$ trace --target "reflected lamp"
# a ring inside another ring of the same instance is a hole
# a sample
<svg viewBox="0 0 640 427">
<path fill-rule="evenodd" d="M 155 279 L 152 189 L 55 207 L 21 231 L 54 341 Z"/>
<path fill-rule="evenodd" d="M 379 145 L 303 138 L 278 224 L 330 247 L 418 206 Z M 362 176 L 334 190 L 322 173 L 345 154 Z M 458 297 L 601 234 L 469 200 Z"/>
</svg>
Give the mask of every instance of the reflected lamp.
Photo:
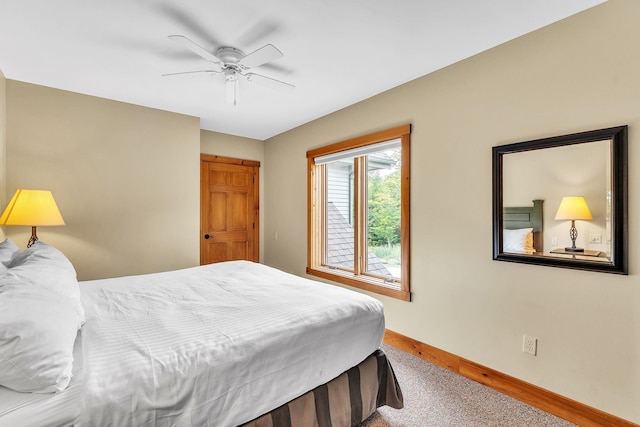
<svg viewBox="0 0 640 427">
<path fill-rule="evenodd" d="M 593 218 L 585 199 L 581 196 L 574 196 L 570 197 L 563 197 L 555 217 L 555 220 L 571 220 L 570 237 L 572 241 L 572 247 L 565 247 L 565 252 L 584 252 L 584 248 L 577 248 L 575 244 L 578 234 L 575 225 L 575 220 L 592 220 Z"/>
<path fill-rule="evenodd" d="M 36 232 L 36 226 L 52 226 L 65 224 L 63 219 L 51 192 L 46 190 L 38 190 L 18 189 L 0 217 L 0 226 L 32 226 L 32 235 L 28 242 L 27 247 L 32 246 L 38 239 Z"/>
</svg>

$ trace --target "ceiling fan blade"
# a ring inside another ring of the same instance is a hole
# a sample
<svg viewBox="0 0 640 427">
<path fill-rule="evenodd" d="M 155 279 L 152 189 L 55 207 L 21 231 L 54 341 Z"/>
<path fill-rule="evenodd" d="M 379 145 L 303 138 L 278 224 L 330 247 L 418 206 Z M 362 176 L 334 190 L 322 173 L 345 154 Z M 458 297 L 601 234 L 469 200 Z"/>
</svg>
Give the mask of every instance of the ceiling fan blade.
<svg viewBox="0 0 640 427">
<path fill-rule="evenodd" d="M 215 64 L 220 64 L 221 60 L 211 53 L 194 42 L 184 36 L 180 35 L 169 35 L 168 38 L 174 41 L 189 50 L 203 58 Z"/>
<path fill-rule="evenodd" d="M 264 40 L 273 33 L 278 31 L 278 25 L 276 22 L 266 18 L 260 18 L 242 33 L 242 34 L 237 37 L 237 43 L 242 46 L 251 46 L 259 41 Z"/>
<path fill-rule="evenodd" d="M 162 18 L 166 18 L 170 22 L 177 25 L 180 28 L 188 29 L 189 34 L 202 42 L 206 42 L 210 46 L 220 46 L 221 44 L 217 37 L 215 37 L 211 27 L 206 16 L 193 12 L 188 12 L 186 8 L 178 2 L 152 2 L 147 5 L 152 9 L 157 10 Z"/>
<path fill-rule="evenodd" d="M 195 71 L 178 72 L 172 73 L 167 73 L 160 75 L 163 76 L 169 76 L 180 75 L 191 74 L 210 73 L 208 74 L 215 73 L 219 73 L 222 71 L 214 70 L 197 70 Z"/>
<path fill-rule="evenodd" d="M 279 91 L 284 92 L 290 92 L 294 90 L 295 86 L 285 82 L 267 77 L 262 75 L 251 73 L 245 75 L 248 81 Z"/>
<path fill-rule="evenodd" d="M 268 44 L 243 57 L 238 63 L 242 65 L 247 68 L 251 68 L 256 67 L 279 58 L 283 56 L 282 52 L 280 51 L 274 46 L 270 44 Z"/>
</svg>

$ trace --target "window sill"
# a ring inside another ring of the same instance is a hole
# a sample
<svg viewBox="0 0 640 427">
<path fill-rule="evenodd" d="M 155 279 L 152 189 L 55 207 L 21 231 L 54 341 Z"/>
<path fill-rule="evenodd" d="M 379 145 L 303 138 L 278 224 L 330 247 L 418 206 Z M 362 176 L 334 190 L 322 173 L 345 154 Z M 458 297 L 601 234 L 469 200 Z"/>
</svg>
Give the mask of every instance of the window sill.
<svg viewBox="0 0 640 427">
<path fill-rule="evenodd" d="M 366 276 L 356 276 L 351 272 L 323 267 L 317 267 L 313 268 L 307 267 L 307 274 L 322 278 L 367 291 L 383 295 L 405 301 L 410 301 L 411 297 L 410 292 L 401 290 L 396 287 L 384 282 L 384 280 Z"/>
</svg>

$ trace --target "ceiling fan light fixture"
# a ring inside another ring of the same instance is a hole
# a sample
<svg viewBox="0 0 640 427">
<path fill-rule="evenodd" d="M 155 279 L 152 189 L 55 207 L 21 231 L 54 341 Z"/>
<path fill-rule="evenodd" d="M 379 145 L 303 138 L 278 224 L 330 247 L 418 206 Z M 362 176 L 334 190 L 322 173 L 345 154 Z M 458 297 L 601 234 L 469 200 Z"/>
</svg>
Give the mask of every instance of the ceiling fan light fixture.
<svg viewBox="0 0 640 427">
<path fill-rule="evenodd" d="M 225 72 L 225 77 L 226 93 L 227 103 L 233 105 L 237 105 L 238 99 L 238 80 L 237 75 L 235 70 L 231 69 L 227 69 Z"/>
</svg>

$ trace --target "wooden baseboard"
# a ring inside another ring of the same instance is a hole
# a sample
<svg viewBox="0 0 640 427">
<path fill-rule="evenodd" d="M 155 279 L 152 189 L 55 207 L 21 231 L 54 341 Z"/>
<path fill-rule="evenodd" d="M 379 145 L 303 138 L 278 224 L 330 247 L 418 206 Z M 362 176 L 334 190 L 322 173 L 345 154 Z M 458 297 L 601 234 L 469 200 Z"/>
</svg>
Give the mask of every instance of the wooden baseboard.
<svg viewBox="0 0 640 427">
<path fill-rule="evenodd" d="M 487 386 L 523 402 L 581 426 L 588 427 L 640 427 L 639 425 L 562 396 L 468 360 L 426 344 L 420 342 L 387 329 L 384 338 L 384 342 L 434 364 Z"/>
</svg>

